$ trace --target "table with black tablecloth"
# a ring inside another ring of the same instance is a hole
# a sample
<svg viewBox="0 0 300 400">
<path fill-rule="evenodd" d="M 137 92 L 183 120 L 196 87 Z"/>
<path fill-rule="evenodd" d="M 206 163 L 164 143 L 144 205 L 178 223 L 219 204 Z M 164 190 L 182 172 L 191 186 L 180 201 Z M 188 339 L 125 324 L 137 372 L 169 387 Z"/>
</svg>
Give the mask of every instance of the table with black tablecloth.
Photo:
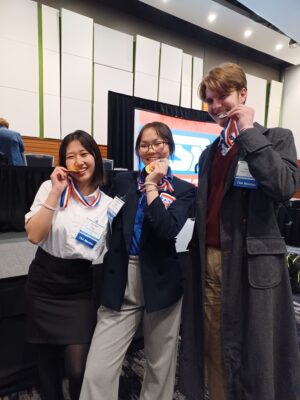
<svg viewBox="0 0 300 400">
<path fill-rule="evenodd" d="M 1 193 L 0 198 L 0 232 L 19 232 L 24 231 L 24 215 L 28 212 L 33 201 L 36 193 L 41 184 L 50 177 L 53 168 L 43 167 L 3 166 L 5 167 L 0 167 L 0 189 Z"/>
</svg>

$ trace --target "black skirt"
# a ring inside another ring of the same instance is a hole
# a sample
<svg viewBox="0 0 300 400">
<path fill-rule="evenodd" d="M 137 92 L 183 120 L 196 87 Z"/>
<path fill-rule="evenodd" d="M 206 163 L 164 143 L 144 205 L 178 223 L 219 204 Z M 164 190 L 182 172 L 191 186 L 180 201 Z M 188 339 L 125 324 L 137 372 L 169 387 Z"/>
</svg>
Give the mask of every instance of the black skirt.
<svg viewBox="0 0 300 400">
<path fill-rule="evenodd" d="M 56 344 L 70 344 L 89 343 L 92 337 L 96 321 L 96 311 L 93 305 L 91 297 L 92 291 L 92 271 L 91 262 L 87 260 L 75 259 L 64 259 L 52 256 L 39 247 L 29 269 L 26 291 L 27 293 L 27 341 L 31 343 Z"/>
</svg>

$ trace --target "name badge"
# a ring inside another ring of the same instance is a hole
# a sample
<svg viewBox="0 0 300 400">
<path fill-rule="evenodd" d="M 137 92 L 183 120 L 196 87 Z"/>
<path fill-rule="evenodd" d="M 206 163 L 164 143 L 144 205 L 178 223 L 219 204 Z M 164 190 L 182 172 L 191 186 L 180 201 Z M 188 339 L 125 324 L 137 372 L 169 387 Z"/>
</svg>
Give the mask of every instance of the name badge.
<svg viewBox="0 0 300 400">
<path fill-rule="evenodd" d="M 160 192 L 160 197 L 163 203 L 165 208 L 168 209 L 168 208 L 176 199 L 175 197 L 170 195 L 170 194 L 163 192 L 161 194 Z"/>
<path fill-rule="evenodd" d="M 125 203 L 122 199 L 116 196 L 115 196 L 113 200 L 109 205 L 107 214 L 109 223 L 111 225 L 113 220 L 119 212 Z"/>
<path fill-rule="evenodd" d="M 96 244 L 99 240 L 104 240 L 106 231 L 106 225 L 102 225 L 96 222 L 89 219 L 88 218 L 84 225 L 77 234 L 76 239 L 77 240 L 88 247 L 92 249 Z"/>
<path fill-rule="evenodd" d="M 252 189 L 257 189 L 258 186 L 256 181 L 251 174 L 248 167 L 248 163 L 245 161 L 239 161 L 234 179 L 233 186 L 236 187 L 240 187 Z"/>
</svg>

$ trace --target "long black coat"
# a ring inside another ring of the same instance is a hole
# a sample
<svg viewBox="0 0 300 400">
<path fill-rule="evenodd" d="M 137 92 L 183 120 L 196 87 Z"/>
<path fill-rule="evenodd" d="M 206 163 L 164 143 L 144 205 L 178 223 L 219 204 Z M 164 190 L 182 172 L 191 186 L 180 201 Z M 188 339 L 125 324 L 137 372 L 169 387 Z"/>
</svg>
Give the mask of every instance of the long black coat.
<svg viewBox="0 0 300 400">
<path fill-rule="evenodd" d="M 286 247 L 277 224 L 277 211 L 279 202 L 289 199 L 298 187 L 298 174 L 294 141 L 290 131 L 278 128 L 266 129 L 256 123 L 254 129 L 249 129 L 240 134 L 235 142 L 238 147 L 238 154 L 227 177 L 220 213 L 220 230 L 223 278 L 222 285 L 222 334 L 225 366 L 229 377 L 230 400 L 295 400 L 300 393 L 300 368 L 298 344 L 289 278 L 284 259 Z M 203 307 L 205 259 L 206 251 L 206 225 L 208 182 L 210 168 L 218 142 L 218 138 L 201 156 L 199 164 L 199 188 L 196 207 L 196 224 L 190 247 L 191 266 L 188 272 L 187 285 L 184 298 L 181 356 L 181 381 L 182 389 L 188 400 L 204 400 L 204 312 Z M 238 159 L 243 159 L 247 161 L 251 173 L 258 183 L 258 189 L 235 188 L 232 184 Z"/>
<path fill-rule="evenodd" d="M 174 191 L 171 195 L 177 199 L 166 209 L 158 196 L 150 205 L 145 207 L 140 244 L 140 252 L 139 257 L 144 294 L 145 308 L 147 312 L 153 312 L 173 305 L 181 298 L 183 293 L 181 269 L 175 247 L 175 238 L 183 226 L 188 216 L 191 207 L 195 199 L 195 187 L 189 183 L 174 177 L 172 183 Z M 114 180 L 111 195 L 125 198 L 125 204 L 113 222 L 112 233 L 109 243 L 109 250 L 104 257 L 103 268 L 103 283 L 101 293 L 101 304 L 109 308 L 120 311 L 123 301 L 127 281 L 129 252 L 133 233 L 136 213 L 138 205 L 139 193 L 137 189 L 137 177 L 135 172 L 118 173 Z"/>
</svg>

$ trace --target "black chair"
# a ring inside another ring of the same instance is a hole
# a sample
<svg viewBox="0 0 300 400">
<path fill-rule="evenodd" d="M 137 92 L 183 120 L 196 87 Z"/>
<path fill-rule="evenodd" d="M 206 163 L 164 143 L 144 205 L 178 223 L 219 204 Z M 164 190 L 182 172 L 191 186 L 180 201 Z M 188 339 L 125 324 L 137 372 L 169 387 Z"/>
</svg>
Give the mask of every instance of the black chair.
<svg viewBox="0 0 300 400">
<path fill-rule="evenodd" d="M 114 161 L 111 159 L 107 159 L 103 158 L 102 160 L 103 164 L 103 167 L 105 171 L 110 171 L 114 169 Z"/>
<path fill-rule="evenodd" d="M 2 152 L 0 152 L 0 166 L 5 166 L 9 165 L 8 159 L 6 155 Z"/>
<path fill-rule="evenodd" d="M 54 157 L 53 155 L 43 154 L 25 153 L 24 155 L 25 163 L 26 166 L 35 167 L 53 167 L 54 165 Z"/>
</svg>

